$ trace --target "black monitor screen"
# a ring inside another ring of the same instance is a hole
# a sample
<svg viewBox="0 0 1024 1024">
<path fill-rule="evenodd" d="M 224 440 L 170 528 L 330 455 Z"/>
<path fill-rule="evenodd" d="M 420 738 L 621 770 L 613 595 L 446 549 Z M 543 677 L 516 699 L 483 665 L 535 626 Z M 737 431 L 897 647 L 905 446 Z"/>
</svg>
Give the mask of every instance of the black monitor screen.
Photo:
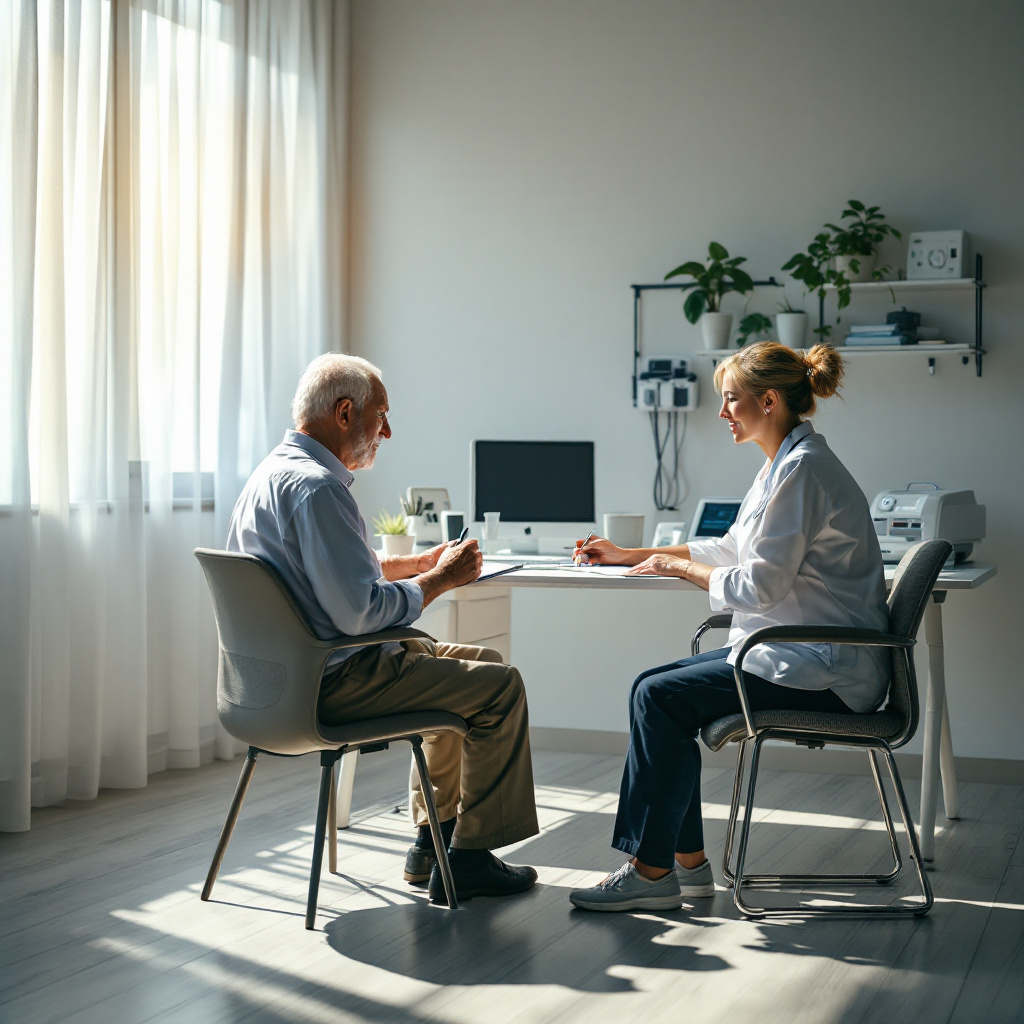
<svg viewBox="0 0 1024 1024">
<path fill-rule="evenodd" d="M 594 442 L 549 441 L 473 441 L 473 473 L 474 521 L 483 521 L 485 511 L 499 511 L 502 521 L 519 523 L 548 522 L 585 523 L 594 521 L 595 498 L 594 483 Z"/>
<path fill-rule="evenodd" d="M 730 501 L 721 502 L 707 502 L 702 509 L 694 534 L 697 537 L 721 537 L 726 534 L 738 515 L 740 502 Z"/>
</svg>

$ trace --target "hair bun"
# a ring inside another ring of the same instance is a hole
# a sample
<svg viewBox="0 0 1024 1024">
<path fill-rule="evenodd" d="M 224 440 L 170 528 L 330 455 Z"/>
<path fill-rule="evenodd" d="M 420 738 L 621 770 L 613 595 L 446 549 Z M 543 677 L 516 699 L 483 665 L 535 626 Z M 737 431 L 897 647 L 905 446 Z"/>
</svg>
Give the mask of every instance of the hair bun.
<svg viewBox="0 0 1024 1024">
<path fill-rule="evenodd" d="M 827 398 L 837 393 L 842 383 L 845 372 L 842 357 L 831 345 L 816 344 L 804 355 L 803 359 L 812 392 L 818 397 Z"/>
</svg>

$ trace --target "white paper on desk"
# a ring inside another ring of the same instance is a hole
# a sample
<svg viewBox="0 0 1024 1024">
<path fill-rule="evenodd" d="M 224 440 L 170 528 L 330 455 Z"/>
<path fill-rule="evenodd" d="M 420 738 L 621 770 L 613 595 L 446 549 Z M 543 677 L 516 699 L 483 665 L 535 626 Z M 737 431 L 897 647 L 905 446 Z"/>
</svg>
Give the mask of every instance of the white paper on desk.
<svg viewBox="0 0 1024 1024">
<path fill-rule="evenodd" d="M 475 582 L 485 580 L 493 576 L 507 573 L 511 571 L 515 571 L 524 567 L 521 563 L 511 562 L 493 562 L 489 560 L 484 564 L 481 574 Z"/>
<path fill-rule="evenodd" d="M 608 576 L 621 576 L 626 574 L 630 567 L 617 565 L 581 565 L 573 567 L 573 571 Z"/>
</svg>

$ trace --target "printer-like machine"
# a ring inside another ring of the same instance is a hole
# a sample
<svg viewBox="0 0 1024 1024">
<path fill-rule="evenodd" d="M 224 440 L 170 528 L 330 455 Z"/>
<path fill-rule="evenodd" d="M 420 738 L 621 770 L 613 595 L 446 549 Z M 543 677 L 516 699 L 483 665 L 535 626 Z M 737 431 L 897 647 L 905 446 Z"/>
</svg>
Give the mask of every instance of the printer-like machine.
<svg viewBox="0 0 1024 1024">
<path fill-rule="evenodd" d="M 958 563 L 970 557 L 974 543 L 984 540 L 986 525 L 986 507 L 977 503 L 972 490 L 955 491 L 943 490 L 933 483 L 909 483 L 905 489 L 883 491 L 877 495 L 871 505 L 871 513 L 885 563 L 898 563 L 910 547 L 919 541 L 942 539 L 949 541 L 954 547 L 954 561 Z"/>
</svg>

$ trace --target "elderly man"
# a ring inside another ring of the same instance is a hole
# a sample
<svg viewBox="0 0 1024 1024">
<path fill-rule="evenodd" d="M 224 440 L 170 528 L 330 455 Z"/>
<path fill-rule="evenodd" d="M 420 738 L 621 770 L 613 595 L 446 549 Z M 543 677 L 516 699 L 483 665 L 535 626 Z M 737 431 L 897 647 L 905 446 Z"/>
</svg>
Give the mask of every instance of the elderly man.
<svg viewBox="0 0 1024 1024">
<path fill-rule="evenodd" d="M 294 427 L 253 473 L 234 506 L 227 547 L 263 558 L 279 572 L 318 636 L 357 635 L 413 623 L 426 605 L 447 591 L 477 579 L 483 560 L 475 540 L 438 546 L 422 554 L 378 560 L 367 543 L 365 526 L 350 490 L 354 470 L 372 467 L 380 443 L 391 436 L 388 400 L 379 369 L 359 357 L 329 353 L 314 360 L 301 377 L 292 406 Z M 327 664 L 320 689 L 319 716 L 327 724 L 417 710 L 445 710 L 462 716 L 469 726 L 465 739 L 446 734 L 426 739 L 424 746 L 459 899 L 506 895 L 530 889 L 537 877 L 533 867 L 507 865 L 489 851 L 537 834 L 526 695 L 520 673 L 487 648 L 411 641 L 335 652 Z M 406 858 L 405 879 L 428 886 L 430 900 L 444 901 L 444 892 L 417 777 L 411 782 L 410 805 L 419 833 Z"/>
</svg>

